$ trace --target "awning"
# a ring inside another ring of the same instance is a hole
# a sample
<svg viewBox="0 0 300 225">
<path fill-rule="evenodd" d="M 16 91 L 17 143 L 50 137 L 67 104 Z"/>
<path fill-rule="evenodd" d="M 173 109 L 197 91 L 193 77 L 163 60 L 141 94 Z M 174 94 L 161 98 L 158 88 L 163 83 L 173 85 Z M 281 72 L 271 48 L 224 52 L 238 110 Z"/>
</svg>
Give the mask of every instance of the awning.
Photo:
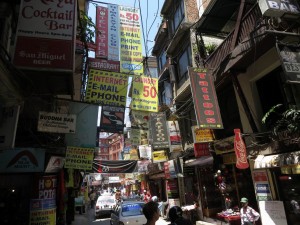
<svg viewBox="0 0 300 225">
<path fill-rule="evenodd" d="M 188 167 L 193 166 L 205 166 L 213 164 L 213 157 L 211 156 L 204 156 L 199 158 L 198 158 L 185 161 L 185 162 L 184 166 Z"/>
</svg>

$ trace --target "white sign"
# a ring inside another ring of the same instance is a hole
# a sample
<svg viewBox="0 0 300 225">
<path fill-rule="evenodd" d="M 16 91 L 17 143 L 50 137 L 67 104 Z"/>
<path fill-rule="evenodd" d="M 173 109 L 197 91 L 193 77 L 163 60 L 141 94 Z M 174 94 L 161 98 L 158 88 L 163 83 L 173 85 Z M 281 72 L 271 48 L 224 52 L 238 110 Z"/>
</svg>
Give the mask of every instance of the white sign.
<svg viewBox="0 0 300 225">
<path fill-rule="evenodd" d="M 287 221 L 284 207 L 282 201 L 259 201 L 259 205 L 261 216 L 262 224 L 265 225 L 287 225 Z"/>
<path fill-rule="evenodd" d="M 60 114 L 48 112 L 39 112 L 38 127 L 38 131 L 42 132 L 63 133 L 75 133 L 76 127 L 76 115 L 70 114 Z"/>
</svg>

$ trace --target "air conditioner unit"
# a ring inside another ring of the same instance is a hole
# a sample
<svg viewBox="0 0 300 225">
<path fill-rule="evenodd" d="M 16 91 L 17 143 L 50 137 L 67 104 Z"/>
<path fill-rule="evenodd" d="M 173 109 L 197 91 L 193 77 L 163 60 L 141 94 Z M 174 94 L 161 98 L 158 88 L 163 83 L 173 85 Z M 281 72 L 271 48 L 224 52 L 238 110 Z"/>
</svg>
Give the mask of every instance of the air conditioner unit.
<svg viewBox="0 0 300 225">
<path fill-rule="evenodd" d="M 300 16 L 300 8 L 297 2 L 297 0 L 259 0 L 259 6 L 263 16 L 270 17 L 278 17 L 291 20 L 294 19 L 298 19 Z"/>
</svg>

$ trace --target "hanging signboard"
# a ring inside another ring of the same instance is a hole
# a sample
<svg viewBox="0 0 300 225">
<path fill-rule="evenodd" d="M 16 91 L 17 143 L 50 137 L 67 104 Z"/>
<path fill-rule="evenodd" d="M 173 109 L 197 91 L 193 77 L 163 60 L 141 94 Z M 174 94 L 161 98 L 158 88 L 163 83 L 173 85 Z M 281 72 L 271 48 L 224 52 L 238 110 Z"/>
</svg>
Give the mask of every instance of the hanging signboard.
<svg viewBox="0 0 300 225">
<path fill-rule="evenodd" d="M 124 124 L 125 108 L 121 107 L 106 106 L 102 106 L 101 118 L 100 125 L 100 132 L 119 133 L 123 133 L 124 128 Z"/>
<path fill-rule="evenodd" d="M 168 128 L 169 132 L 170 142 L 170 152 L 179 152 L 183 150 L 181 140 L 181 135 L 180 133 L 178 121 L 167 121 Z"/>
<path fill-rule="evenodd" d="M 119 6 L 114 4 L 108 4 L 108 30 L 108 38 L 109 36 L 108 43 L 108 58 L 109 60 L 118 61 L 120 60 L 120 20 L 119 16 L 120 16 L 119 10 Z"/>
<path fill-rule="evenodd" d="M 87 88 L 85 101 L 87 102 L 98 103 L 103 106 L 104 105 L 115 106 L 126 107 L 126 101 L 128 81 L 128 76 L 118 73 L 103 71 L 93 69 L 89 69 L 89 78 Z"/>
<path fill-rule="evenodd" d="M 293 45 L 289 45 L 277 43 L 276 46 L 277 46 L 277 50 L 279 54 L 281 60 L 281 64 L 286 76 L 285 76 L 287 81 L 289 82 L 296 83 L 300 83 L 300 48 L 297 44 L 297 46 Z"/>
<path fill-rule="evenodd" d="M 94 148 L 73 147 L 68 146 L 66 152 L 65 163 L 64 167 L 67 168 L 75 169 L 90 170 L 92 169 L 93 160 L 94 156 Z"/>
<path fill-rule="evenodd" d="M 108 8 L 100 6 L 97 6 L 96 9 L 96 28 L 98 32 L 96 32 L 96 46 L 95 57 L 98 58 L 107 58 L 108 54 Z"/>
<path fill-rule="evenodd" d="M 158 80 L 157 78 L 153 78 L 142 76 L 136 76 L 133 80 L 133 87 L 132 96 L 131 109 L 136 110 L 146 111 L 153 112 L 157 112 L 158 110 L 158 97 L 157 93 L 158 87 Z"/>
<path fill-rule="evenodd" d="M 141 159 L 151 159 L 152 157 L 152 151 L 151 146 L 145 145 L 139 145 L 139 154 Z"/>
<path fill-rule="evenodd" d="M 193 97 L 195 110 L 198 123 L 200 128 L 218 129 L 223 129 L 223 126 L 220 112 L 214 84 L 214 77 L 206 73 L 206 71 L 195 68 L 189 68 L 189 74 L 191 86 L 191 89 Z"/>
<path fill-rule="evenodd" d="M 161 113 L 150 113 L 150 122 L 152 138 L 152 143 L 153 149 L 158 149 L 169 148 L 169 138 L 168 131 L 166 123 L 166 117 L 165 113 Z"/>
<path fill-rule="evenodd" d="M 196 158 L 198 158 L 204 156 L 208 156 L 210 155 L 209 148 L 209 143 L 194 143 L 194 154 Z"/>
<path fill-rule="evenodd" d="M 209 129 L 203 129 L 198 126 L 192 126 L 192 131 L 194 143 L 210 142 L 214 141 L 214 137 L 213 130 Z"/>
<path fill-rule="evenodd" d="M 136 128 L 146 130 L 150 129 L 149 128 L 149 112 L 143 111 L 131 110 L 130 118 L 131 124 L 131 128 Z"/>
<path fill-rule="evenodd" d="M 37 129 L 41 132 L 65 133 L 75 133 L 76 127 L 76 115 L 72 114 L 61 114 L 49 112 L 39 112 L 38 125 Z"/>
<path fill-rule="evenodd" d="M 120 62 L 118 61 L 114 61 L 103 59 L 93 58 L 89 58 L 89 69 L 93 69 L 105 71 L 118 72 L 116 73 L 120 72 Z"/>
<path fill-rule="evenodd" d="M 152 152 L 153 158 L 153 163 L 162 162 L 164 162 L 168 160 L 167 154 L 165 150 L 156 150 Z"/>
</svg>

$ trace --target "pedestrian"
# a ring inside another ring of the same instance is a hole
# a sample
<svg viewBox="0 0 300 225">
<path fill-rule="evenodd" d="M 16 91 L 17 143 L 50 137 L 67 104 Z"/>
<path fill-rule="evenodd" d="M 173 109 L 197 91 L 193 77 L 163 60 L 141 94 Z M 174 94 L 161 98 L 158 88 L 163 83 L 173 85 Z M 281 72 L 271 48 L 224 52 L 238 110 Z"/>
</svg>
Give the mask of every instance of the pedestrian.
<svg viewBox="0 0 300 225">
<path fill-rule="evenodd" d="M 171 222 L 171 224 L 169 225 L 192 225 L 192 222 L 190 220 L 183 218 L 182 213 L 183 215 L 183 213 L 182 209 L 178 206 L 174 206 L 170 208 L 169 213 L 169 218 Z"/>
<path fill-rule="evenodd" d="M 90 197 L 91 209 L 95 208 L 94 207 L 95 202 L 96 194 L 93 190 L 92 192 L 89 197 Z"/>
<path fill-rule="evenodd" d="M 149 201 L 149 202 L 145 204 L 142 211 L 145 216 L 147 220 L 146 224 L 143 225 L 155 225 L 156 222 L 159 218 L 159 213 L 158 204 L 157 202 Z"/>
<path fill-rule="evenodd" d="M 150 201 L 151 201 L 151 197 L 150 193 L 146 190 L 144 190 L 144 193 L 143 200 L 146 204 L 147 203 Z"/>
<path fill-rule="evenodd" d="M 248 205 L 248 199 L 244 197 L 242 197 L 240 203 L 241 201 L 242 207 L 240 211 L 241 221 L 241 225 L 251 225 L 255 224 L 255 220 L 256 221 L 259 219 L 260 215 L 259 213 L 249 206 Z"/>
</svg>

